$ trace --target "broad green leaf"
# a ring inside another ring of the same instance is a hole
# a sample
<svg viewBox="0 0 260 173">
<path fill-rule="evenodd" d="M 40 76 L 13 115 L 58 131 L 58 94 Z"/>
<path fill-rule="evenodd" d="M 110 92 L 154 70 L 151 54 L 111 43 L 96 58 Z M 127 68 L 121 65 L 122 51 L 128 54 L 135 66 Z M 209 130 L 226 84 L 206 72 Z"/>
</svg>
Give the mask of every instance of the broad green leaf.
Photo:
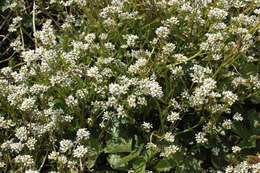
<svg viewBox="0 0 260 173">
<path fill-rule="evenodd" d="M 256 95 L 258 96 L 254 96 L 250 98 L 250 101 L 254 104 L 260 104 L 260 95 Z"/>
<path fill-rule="evenodd" d="M 166 172 L 171 170 L 171 169 L 176 167 L 177 166 L 175 162 L 172 160 L 165 159 L 161 159 L 156 165 L 155 167 L 156 171 L 161 172 Z"/>
<path fill-rule="evenodd" d="M 243 64 L 241 71 L 242 74 L 246 74 L 245 73 L 248 75 L 253 74 L 257 74 L 258 73 L 258 69 L 256 65 L 253 63 L 248 63 L 244 65 Z"/>
<path fill-rule="evenodd" d="M 95 171 L 95 173 L 118 173 L 118 171 L 106 170 L 99 170 Z"/>
<path fill-rule="evenodd" d="M 250 122 L 251 128 L 252 133 L 258 135 L 260 134 L 260 127 L 259 129 L 260 125 L 260 113 L 258 112 L 254 109 L 252 110 L 251 110 L 247 112 L 248 118 Z"/>
<path fill-rule="evenodd" d="M 259 139 L 260 139 L 260 136 L 252 135 L 254 136 L 252 136 L 249 138 L 243 140 L 237 145 L 243 149 L 250 148 L 255 148 L 256 146 L 256 140 Z"/>
<path fill-rule="evenodd" d="M 127 152 L 131 152 L 132 150 L 132 140 L 131 138 L 128 142 L 119 144 L 117 145 L 111 144 L 107 146 L 104 150 L 105 153 L 118 153 Z"/>
<path fill-rule="evenodd" d="M 132 152 L 128 155 L 127 156 L 123 156 L 116 154 L 109 154 L 107 159 L 112 168 L 117 169 L 123 168 L 127 166 L 128 162 L 134 159 L 139 156 L 140 153 L 142 148 L 140 148 L 137 152 L 136 150 Z"/>
<path fill-rule="evenodd" d="M 0 4 L 1 8 L 2 13 L 3 12 L 8 9 L 10 5 L 10 1 L 8 0 L 4 0 L 6 1 L 2 1 Z"/>
<path fill-rule="evenodd" d="M 123 162 L 122 159 L 123 158 L 119 155 L 115 154 L 110 154 L 107 158 L 108 161 L 110 165 L 113 169 L 117 169 L 122 168 L 126 166 L 127 162 Z"/>
<path fill-rule="evenodd" d="M 103 151 L 102 152 L 102 147 L 98 141 L 97 139 L 93 138 L 92 138 L 88 140 L 88 155 L 87 159 L 86 164 L 88 168 L 89 169 L 90 169 L 95 166 L 96 161 L 99 156 Z"/>
<path fill-rule="evenodd" d="M 251 133 L 250 132 L 243 124 L 236 122 L 234 122 L 231 127 L 232 127 L 231 130 L 235 133 L 241 137 L 246 138 L 248 138 L 249 137 Z"/>
<path fill-rule="evenodd" d="M 149 160 L 153 158 L 159 151 L 157 150 L 146 150 L 144 154 L 142 155 L 143 159 L 147 162 L 149 162 Z"/>
<path fill-rule="evenodd" d="M 214 168 L 219 169 L 221 168 L 220 164 L 221 164 L 220 160 L 221 161 L 223 160 L 218 158 L 219 157 L 212 156 L 211 158 L 211 162 L 214 167 Z"/>
<path fill-rule="evenodd" d="M 146 167 L 146 163 L 141 159 L 136 159 L 134 163 L 133 164 L 133 168 L 135 171 L 135 173 L 145 173 Z"/>
</svg>

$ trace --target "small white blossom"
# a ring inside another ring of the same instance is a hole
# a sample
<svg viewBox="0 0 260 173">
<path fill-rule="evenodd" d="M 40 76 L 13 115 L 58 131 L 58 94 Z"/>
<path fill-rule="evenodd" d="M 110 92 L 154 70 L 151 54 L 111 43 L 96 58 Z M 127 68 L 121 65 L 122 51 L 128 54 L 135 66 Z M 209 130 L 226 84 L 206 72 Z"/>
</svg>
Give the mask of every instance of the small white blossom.
<svg viewBox="0 0 260 173">
<path fill-rule="evenodd" d="M 229 104 L 230 106 L 234 104 L 232 103 L 234 103 L 238 100 L 238 96 L 230 91 L 224 91 L 223 93 L 222 91 L 223 99 L 223 100 Z"/>
<path fill-rule="evenodd" d="M 81 158 L 85 156 L 85 155 L 88 151 L 88 149 L 81 145 L 79 146 L 75 149 L 74 148 L 73 155 L 75 158 Z"/>
<path fill-rule="evenodd" d="M 151 142 L 150 142 L 146 144 L 145 147 L 147 149 L 156 149 L 157 147 L 157 145 Z"/>
<path fill-rule="evenodd" d="M 171 132 L 167 132 L 164 136 L 164 139 L 169 142 L 174 142 L 175 138 L 174 134 L 173 136 Z"/>
<path fill-rule="evenodd" d="M 232 152 L 235 153 L 237 153 L 241 151 L 241 148 L 237 146 L 233 146 L 232 148 Z"/>
<path fill-rule="evenodd" d="M 167 119 L 168 121 L 173 123 L 178 120 L 180 120 L 180 116 L 179 113 L 175 112 L 171 112 L 167 117 Z"/>
<path fill-rule="evenodd" d="M 149 130 L 153 128 L 151 123 L 143 122 L 142 126 L 145 130 L 149 131 L 151 131 Z"/>
<path fill-rule="evenodd" d="M 24 127 L 21 127 L 17 129 L 16 130 L 15 136 L 21 141 L 23 141 L 27 139 L 28 132 L 26 128 L 27 127 L 22 126 Z"/>
<path fill-rule="evenodd" d="M 169 55 L 174 51 L 176 47 L 175 44 L 171 43 L 168 43 L 164 46 L 163 46 L 162 50 L 163 48 L 163 53 Z"/>
<path fill-rule="evenodd" d="M 243 118 L 240 113 L 239 114 L 238 112 L 234 114 L 233 119 L 236 121 L 243 121 Z"/>
<path fill-rule="evenodd" d="M 25 98 L 23 102 L 20 107 L 20 108 L 22 111 L 26 111 L 32 109 L 34 107 L 36 100 L 32 98 L 26 98 L 26 100 Z"/>
<path fill-rule="evenodd" d="M 220 149 L 216 147 L 213 147 L 215 148 L 211 148 L 213 149 L 211 150 L 215 156 L 218 156 L 220 151 Z"/>
<path fill-rule="evenodd" d="M 195 135 L 195 139 L 197 143 L 201 143 L 202 144 L 207 142 L 209 140 L 205 137 L 206 135 L 206 133 L 200 132 L 196 134 Z"/>
<path fill-rule="evenodd" d="M 80 140 L 84 139 L 85 140 L 89 139 L 90 133 L 86 128 L 81 128 L 83 129 L 78 129 L 77 134 L 77 140 Z"/>
<path fill-rule="evenodd" d="M 232 121 L 229 119 L 228 119 L 224 120 L 224 122 L 222 123 L 222 127 L 226 129 L 231 129 Z"/>
<path fill-rule="evenodd" d="M 35 149 L 35 145 L 37 141 L 35 138 L 31 137 L 29 137 L 26 143 L 26 147 L 27 146 L 29 150 L 34 150 Z"/>
<path fill-rule="evenodd" d="M 69 149 L 73 147 L 73 144 L 71 140 L 65 139 L 61 141 L 60 142 L 60 152 L 64 153 L 68 151 Z"/>
<path fill-rule="evenodd" d="M 53 151 L 48 155 L 48 159 L 51 160 L 57 160 L 58 156 L 59 156 L 59 152 Z"/>
<path fill-rule="evenodd" d="M 164 157 L 169 157 L 171 154 L 175 154 L 179 149 L 179 147 L 175 145 L 171 145 L 168 147 L 164 148 L 164 152 L 159 154 L 161 155 L 159 156 Z"/>
<path fill-rule="evenodd" d="M 68 97 L 67 97 L 65 101 L 66 101 L 66 103 L 69 107 L 73 107 L 78 105 L 78 100 L 76 99 L 71 95 Z"/>
<path fill-rule="evenodd" d="M 34 161 L 31 155 L 19 155 L 14 158 L 15 163 L 19 163 L 24 165 L 25 166 L 32 166 L 34 163 Z"/>
<path fill-rule="evenodd" d="M 159 38 L 165 38 L 163 39 L 167 38 L 170 32 L 168 28 L 166 27 L 160 26 L 162 27 L 157 28 L 155 32 Z"/>
</svg>

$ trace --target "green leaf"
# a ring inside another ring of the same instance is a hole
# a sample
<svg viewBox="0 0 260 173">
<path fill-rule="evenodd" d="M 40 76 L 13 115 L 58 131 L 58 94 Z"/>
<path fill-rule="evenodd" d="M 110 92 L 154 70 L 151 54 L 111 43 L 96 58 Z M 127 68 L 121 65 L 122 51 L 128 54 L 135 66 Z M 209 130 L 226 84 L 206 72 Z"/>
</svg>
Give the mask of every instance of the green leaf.
<svg viewBox="0 0 260 173">
<path fill-rule="evenodd" d="M 248 138 L 249 137 L 251 133 L 250 132 L 243 124 L 236 122 L 234 122 L 231 127 L 232 127 L 231 130 L 235 133 L 241 137 L 246 138 Z"/>
<path fill-rule="evenodd" d="M 106 153 L 118 153 L 127 152 L 131 152 L 132 150 L 132 139 L 131 139 L 127 142 L 116 145 L 112 144 L 112 143 L 105 148 L 104 151 Z"/>
<path fill-rule="evenodd" d="M 140 147 L 140 148 L 137 152 L 136 150 L 132 152 L 128 155 L 127 156 L 123 156 L 118 154 L 109 154 L 107 159 L 111 167 L 115 169 L 120 169 L 125 168 L 128 164 L 128 162 L 134 159 L 139 156 L 139 155 L 141 151 L 142 147 Z"/>
<path fill-rule="evenodd" d="M 10 1 L 9 0 L 5 0 L 7 1 L 4 1 L 0 3 L 1 9 L 2 13 L 3 12 L 8 9 L 10 5 Z"/>
<path fill-rule="evenodd" d="M 260 104 L 260 95 L 256 95 L 258 96 L 254 96 L 250 98 L 250 101 L 254 104 Z"/>
<path fill-rule="evenodd" d="M 95 166 L 96 161 L 100 154 L 103 152 L 102 147 L 97 139 L 93 138 L 92 138 L 90 139 L 89 139 L 87 144 L 88 146 L 88 158 L 86 162 L 86 164 L 88 168 L 89 169 L 90 169 Z"/>
<path fill-rule="evenodd" d="M 223 167 L 223 158 L 214 156 L 211 157 L 211 162 L 214 167 L 215 168 L 219 170 L 220 169 Z"/>
<path fill-rule="evenodd" d="M 147 162 L 148 162 L 160 151 L 158 150 L 145 150 L 144 154 L 142 154 L 143 159 Z"/>
<path fill-rule="evenodd" d="M 256 65 L 253 63 L 248 63 L 244 65 L 243 65 L 241 70 L 240 70 L 242 74 L 247 74 L 248 75 L 253 74 L 257 74 L 258 73 L 258 69 Z"/>
<path fill-rule="evenodd" d="M 256 136 L 255 135 L 251 136 L 248 140 L 248 138 L 241 141 L 241 142 L 237 145 L 243 149 L 255 148 L 256 146 L 256 140 L 259 139 L 260 136 Z"/>
<path fill-rule="evenodd" d="M 133 164 L 133 168 L 135 171 L 135 173 L 145 173 L 146 167 L 146 163 L 141 159 L 136 159 L 134 163 Z"/>
<path fill-rule="evenodd" d="M 259 129 L 260 125 L 260 113 L 258 112 L 254 109 L 251 110 L 247 112 L 248 118 L 250 122 L 251 128 L 252 133 L 257 135 L 260 134 L 260 127 Z"/>
<path fill-rule="evenodd" d="M 118 169 L 122 168 L 126 166 L 127 162 L 123 162 L 122 159 L 123 158 L 119 155 L 115 154 L 110 154 L 107 158 L 108 161 L 110 165 L 113 169 Z"/>
<path fill-rule="evenodd" d="M 107 172 L 112 173 L 118 173 L 118 171 L 106 170 L 96 170 L 95 173 L 109 173 Z"/>
<path fill-rule="evenodd" d="M 160 172 L 164 172 L 169 171 L 173 168 L 175 168 L 177 166 L 175 162 L 172 160 L 165 159 L 161 159 L 156 165 L 155 167 L 156 171 Z"/>
</svg>

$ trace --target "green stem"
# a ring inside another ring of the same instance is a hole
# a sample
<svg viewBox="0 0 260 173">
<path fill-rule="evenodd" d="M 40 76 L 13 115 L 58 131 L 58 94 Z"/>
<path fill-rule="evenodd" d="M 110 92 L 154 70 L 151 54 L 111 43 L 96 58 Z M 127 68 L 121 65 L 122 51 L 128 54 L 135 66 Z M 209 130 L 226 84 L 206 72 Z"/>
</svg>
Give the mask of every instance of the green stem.
<svg viewBox="0 0 260 173">
<path fill-rule="evenodd" d="M 164 124 L 164 119 L 163 114 L 161 110 L 159 102 L 156 100 L 156 104 L 158 108 L 159 112 L 160 121 L 161 125 L 162 133 L 164 134 L 165 133 Z"/>
<path fill-rule="evenodd" d="M 180 132 L 176 133 L 176 135 L 177 135 L 189 132 L 190 131 L 192 131 L 197 127 L 202 124 L 205 120 L 206 119 L 202 117 L 198 123 L 192 127 L 184 130 Z"/>
<path fill-rule="evenodd" d="M 188 61 L 189 61 L 195 58 L 201 54 L 202 50 L 199 51 L 195 54 L 189 58 L 188 57 L 187 61 L 183 62 L 179 62 L 172 65 L 174 66 L 185 63 Z"/>
<path fill-rule="evenodd" d="M 24 48 L 24 41 L 22 29 L 22 28 L 20 23 L 20 32 L 23 46 Z"/>
<path fill-rule="evenodd" d="M 232 62 L 238 58 L 240 56 L 238 55 L 233 55 L 232 58 L 229 59 L 221 64 L 216 71 L 213 76 L 213 78 L 216 78 L 217 74 L 221 71 L 221 69 L 232 61 Z"/>
</svg>

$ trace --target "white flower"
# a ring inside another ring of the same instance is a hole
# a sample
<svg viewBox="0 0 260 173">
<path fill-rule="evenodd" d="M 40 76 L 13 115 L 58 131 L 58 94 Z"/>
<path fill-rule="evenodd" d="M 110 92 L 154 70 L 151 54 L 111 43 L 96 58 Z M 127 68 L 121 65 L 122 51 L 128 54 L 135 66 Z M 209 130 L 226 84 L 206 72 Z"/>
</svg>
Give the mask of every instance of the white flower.
<svg viewBox="0 0 260 173">
<path fill-rule="evenodd" d="M 168 28 L 166 27 L 160 26 L 162 27 L 157 28 L 155 32 L 159 38 L 165 38 L 163 39 L 167 38 L 170 32 Z"/>
<path fill-rule="evenodd" d="M 32 109 L 34 107 L 36 100 L 32 98 L 25 98 L 23 102 L 20 107 L 20 108 L 22 111 L 26 111 Z"/>
<path fill-rule="evenodd" d="M 63 154 L 64 153 L 70 149 L 71 147 L 72 149 L 73 144 L 71 140 L 65 139 L 61 141 L 60 142 L 60 150 Z"/>
<path fill-rule="evenodd" d="M 171 112 L 167 117 L 167 119 L 168 121 L 173 123 L 178 120 L 180 120 L 180 116 L 179 113 L 175 112 Z"/>
<path fill-rule="evenodd" d="M 35 145 L 37 141 L 35 138 L 31 137 L 29 137 L 26 143 L 27 146 L 29 150 L 34 150 L 35 149 Z"/>
<path fill-rule="evenodd" d="M 48 155 L 48 159 L 51 160 L 57 160 L 58 156 L 59 156 L 59 152 L 53 151 Z"/>
<path fill-rule="evenodd" d="M 171 132 L 167 132 L 164 136 L 164 139 L 169 142 L 174 142 L 175 138 L 174 134 L 173 136 Z"/>
<path fill-rule="evenodd" d="M 70 96 L 65 99 L 67 100 L 65 100 L 67 105 L 70 107 L 77 106 L 78 104 L 78 100 L 76 99 L 71 95 Z"/>
<path fill-rule="evenodd" d="M 213 149 L 211 150 L 215 156 L 218 156 L 220 151 L 220 149 L 216 147 L 213 147 L 215 148 L 211 148 Z"/>
<path fill-rule="evenodd" d="M 230 91 L 224 91 L 223 93 L 222 91 L 223 99 L 223 100 L 229 104 L 230 106 L 238 100 L 238 96 Z"/>
<path fill-rule="evenodd" d="M 89 139 L 90 133 L 86 128 L 81 128 L 83 129 L 78 129 L 77 134 L 77 140 L 80 140 L 84 139 L 85 140 Z"/>
<path fill-rule="evenodd" d="M 127 101 L 129 106 L 134 108 L 135 106 L 136 108 L 136 96 L 134 95 L 130 95 L 129 97 L 128 95 Z"/>
<path fill-rule="evenodd" d="M 27 127 L 22 126 L 24 127 L 21 127 L 17 129 L 16 130 L 15 136 L 21 141 L 23 141 L 27 139 L 28 132 L 26 128 Z"/>
<path fill-rule="evenodd" d="M 58 156 L 58 162 L 64 165 L 68 162 L 66 161 L 68 161 L 66 156 L 62 155 L 60 156 Z"/>
<path fill-rule="evenodd" d="M 171 145 L 168 147 L 164 148 L 165 151 L 159 155 L 162 157 L 168 157 L 172 154 L 175 154 L 179 149 L 179 147 L 175 145 Z"/>
<path fill-rule="evenodd" d="M 91 68 L 87 70 L 87 76 L 91 77 L 96 78 L 99 76 L 99 71 L 98 67 L 94 66 L 95 67 L 91 67 Z"/>
<path fill-rule="evenodd" d="M 197 143 L 201 143 L 202 144 L 207 142 L 209 140 L 205 137 L 206 135 L 206 133 L 200 132 L 196 134 L 195 135 L 195 139 Z"/>
<path fill-rule="evenodd" d="M 146 144 L 145 147 L 147 149 L 156 149 L 157 147 L 157 145 L 151 142 L 150 142 Z"/>
<path fill-rule="evenodd" d="M 179 62 L 185 62 L 189 59 L 187 57 L 181 54 L 176 54 L 172 56 Z"/>
<path fill-rule="evenodd" d="M 34 161 L 31 155 L 19 155 L 14 158 L 15 163 L 19 163 L 24 165 L 25 166 L 32 166 L 34 162 Z"/>
<path fill-rule="evenodd" d="M 241 148 L 237 146 L 233 146 L 232 148 L 232 152 L 235 153 L 237 153 L 241 151 Z"/>
<path fill-rule="evenodd" d="M 6 166 L 5 162 L 0 161 L 0 168 L 4 168 Z"/>
<path fill-rule="evenodd" d="M 96 35 L 93 33 L 89 33 L 91 34 L 86 35 L 84 39 L 86 40 L 84 41 L 87 41 L 89 43 L 93 43 L 94 39 L 95 41 Z"/>
<path fill-rule="evenodd" d="M 142 125 L 144 129 L 149 131 L 152 127 L 153 128 L 151 123 L 143 122 L 143 124 Z"/>
<path fill-rule="evenodd" d="M 20 153 L 22 150 L 24 146 L 24 144 L 20 142 L 16 143 L 12 143 L 10 144 L 10 148 L 12 151 L 13 152 Z"/>
<path fill-rule="evenodd" d="M 136 35 L 125 35 L 123 36 L 126 40 L 127 38 L 127 45 L 130 46 L 135 46 L 135 42 L 137 38 L 138 40 L 138 36 Z"/>
<path fill-rule="evenodd" d="M 213 8 L 215 9 L 210 10 L 208 14 L 208 16 L 210 19 L 215 17 L 217 19 L 225 19 L 228 14 L 226 11 L 218 8 Z"/>
<path fill-rule="evenodd" d="M 26 170 L 25 173 L 39 173 L 39 171 L 35 171 L 30 169 L 31 170 Z"/>
<path fill-rule="evenodd" d="M 239 114 L 238 112 L 234 114 L 233 119 L 236 121 L 243 121 L 243 118 L 240 113 Z"/>
<path fill-rule="evenodd" d="M 81 145 L 79 146 L 75 149 L 74 148 L 73 155 L 75 158 L 81 158 L 85 156 L 85 155 L 88 151 L 88 149 Z"/>
<path fill-rule="evenodd" d="M 163 53 L 169 55 L 174 51 L 176 47 L 175 44 L 171 43 L 168 43 L 164 46 L 163 46 L 162 50 L 163 48 Z"/>
<path fill-rule="evenodd" d="M 226 129 L 231 129 L 232 121 L 229 119 L 228 119 L 224 120 L 224 122 L 222 123 L 222 127 Z"/>
<path fill-rule="evenodd" d="M 225 170 L 225 173 L 233 173 L 234 168 L 232 167 L 234 166 L 227 166 Z"/>
</svg>

